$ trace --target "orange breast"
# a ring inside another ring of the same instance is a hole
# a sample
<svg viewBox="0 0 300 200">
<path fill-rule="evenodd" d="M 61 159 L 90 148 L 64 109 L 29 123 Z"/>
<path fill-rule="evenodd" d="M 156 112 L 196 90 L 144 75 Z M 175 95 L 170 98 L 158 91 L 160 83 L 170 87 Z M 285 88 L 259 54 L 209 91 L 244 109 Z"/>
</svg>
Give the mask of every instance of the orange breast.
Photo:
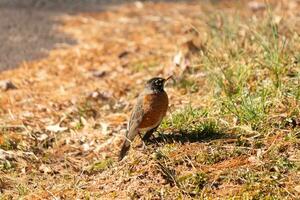
<svg viewBox="0 0 300 200">
<path fill-rule="evenodd" d="M 145 95 L 143 101 L 143 105 L 144 113 L 142 121 L 139 126 L 139 128 L 143 129 L 145 128 L 152 127 L 155 125 L 160 125 L 158 124 L 166 114 L 168 107 L 168 97 L 165 91 L 160 93 L 156 94 L 149 94 Z"/>
</svg>

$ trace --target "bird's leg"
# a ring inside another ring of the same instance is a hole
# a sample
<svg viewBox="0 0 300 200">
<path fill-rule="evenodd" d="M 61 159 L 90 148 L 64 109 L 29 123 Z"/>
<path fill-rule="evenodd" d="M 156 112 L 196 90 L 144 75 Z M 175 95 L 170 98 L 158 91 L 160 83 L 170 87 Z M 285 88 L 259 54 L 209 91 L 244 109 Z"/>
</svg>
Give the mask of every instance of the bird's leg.
<svg viewBox="0 0 300 200">
<path fill-rule="evenodd" d="M 146 132 L 143 138 L 141 139 L 144 141 L 148 141 L 149 139 L 153 134 L 153 132 L 155 132 L 158 127 L 158 126 Z"/>
<path fill-rule="evenodd" d="M 140 132 L 138 132 L 138 134 L 142 142 L 142 149 L 145 150 L 146 149 L 146 145 L 145 142 L 144 142 Z"/>
</svg>

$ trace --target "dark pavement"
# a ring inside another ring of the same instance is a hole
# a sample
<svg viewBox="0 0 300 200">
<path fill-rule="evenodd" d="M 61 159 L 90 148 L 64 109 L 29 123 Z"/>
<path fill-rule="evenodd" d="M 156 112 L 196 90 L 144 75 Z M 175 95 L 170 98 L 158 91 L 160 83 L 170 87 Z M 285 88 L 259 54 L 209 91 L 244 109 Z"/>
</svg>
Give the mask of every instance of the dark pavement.
<svg viewBox="0 0 300 200">
<path fill-rule="evenodd" d="M 48 51 L 54 48 L 58 45 L 76 43 L 71 39 L 55 30 L 55 28 L 60 22 L 56 21 L 58 17 L 64 14 L 73 14 L 81 12 L 99 12 L 109 5 L 116 4 L 118 1 L 92 0 L 0 0 L 0 71 L 16 67 L 23 62 L 38 59 L 46 56 Z"/>
</svg>

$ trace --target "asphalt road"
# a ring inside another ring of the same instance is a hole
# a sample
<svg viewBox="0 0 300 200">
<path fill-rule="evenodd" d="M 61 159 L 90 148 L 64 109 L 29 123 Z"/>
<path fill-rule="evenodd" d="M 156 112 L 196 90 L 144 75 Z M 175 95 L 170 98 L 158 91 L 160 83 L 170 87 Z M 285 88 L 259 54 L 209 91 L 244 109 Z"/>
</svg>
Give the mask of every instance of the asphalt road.
<svg viewBox="0 0 300 200">
<path fill-rule="evenodd" d="M 66 43 L 70 44 L 76 42 L 64 35 L 55 31 L 54 28 L 59 22 L 54 19 L 63 14 L 74 14 L 80 12 L 98 12 L 110 5 L 119 3 L 118 1 L 98 0 L 0 0 L 0 71 L 6 70 L 18 66 L 21 62 L 37 59 L 47 55 L 47 52 L 52 49 L 58 44 Z"/>
</svg>

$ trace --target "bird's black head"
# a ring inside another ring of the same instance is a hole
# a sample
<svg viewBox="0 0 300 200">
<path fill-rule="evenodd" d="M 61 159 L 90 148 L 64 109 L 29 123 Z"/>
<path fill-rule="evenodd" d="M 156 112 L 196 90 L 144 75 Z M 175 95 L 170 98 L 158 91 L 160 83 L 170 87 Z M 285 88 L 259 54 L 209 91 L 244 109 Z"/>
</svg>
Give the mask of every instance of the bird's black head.
<svg viewBox="0 0 300 200">
<path fill-rule="evenodd" d="M 149 90 L 150 89 L 155 92 L 160 92 L 164 91 L 164 85 L 166 81 L 170 78 L 172 77 L 169 77 L 165 79 L 160 77 L 154 77 L 147 81 L 146 86 Z"/>
</svg>

